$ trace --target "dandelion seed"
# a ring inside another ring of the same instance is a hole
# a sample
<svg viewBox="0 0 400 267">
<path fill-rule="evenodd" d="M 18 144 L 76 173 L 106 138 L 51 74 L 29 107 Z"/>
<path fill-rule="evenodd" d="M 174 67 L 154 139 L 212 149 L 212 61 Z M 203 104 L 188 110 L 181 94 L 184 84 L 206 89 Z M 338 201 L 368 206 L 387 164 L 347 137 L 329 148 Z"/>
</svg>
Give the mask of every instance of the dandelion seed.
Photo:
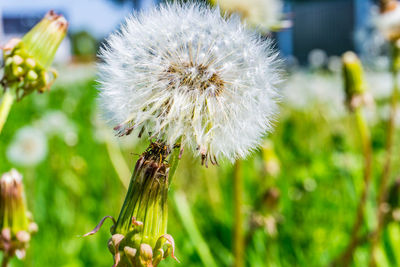
<svg viewBox="0 0 400 267">
<path fill-rule="evenodd" d="M 127 135 L 136 130 L 152 138 L 165 141 L 168 146 L 172 147 L 179 142 L 201 156 L 203 160 L 215 160 L 223 156 L 232 160 L 243 157 L 258 146 L 266 132 L 271 130 L 278 96 L 276 87 L 280 80 L 280 75 L 277 69 L 277 55 L 270 41 L 262 41 L 257 33 L 246 30 L 237 17 L 222 18 L 218 9 L 210 9 L 201 5 L 191 5 L 169 4 L 129 17 L 120 32 L 112 34 L 108 39 L 107 45 L 102 49 L 100 55 L 103 61 L 100 65 L 100 102 L 108 118 L 114 125 L 119 136 Z"/>
</svg>

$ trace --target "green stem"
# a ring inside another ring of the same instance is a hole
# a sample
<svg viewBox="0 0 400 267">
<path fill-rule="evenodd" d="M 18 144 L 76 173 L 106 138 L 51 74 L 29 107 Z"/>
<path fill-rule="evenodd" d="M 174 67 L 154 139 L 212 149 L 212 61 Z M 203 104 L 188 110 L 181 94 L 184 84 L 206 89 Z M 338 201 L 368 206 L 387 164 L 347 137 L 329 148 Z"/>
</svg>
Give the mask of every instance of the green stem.
<svg viewBox="0 0 400 267">
<path fill-rule="evenodd" d="M 3 127 L 6 121 L 10 111 L 11 107 L 15 100 L 15 96 L 12 90 L 8 89 L 7 90 L 3 95 L 0 105 L 0 134 L 1 134 Z"/>
<path fill-rule="evenodd" d="M 5 255 L 4 254 L 2 262 L 1 267 L 7 267 L 9 266 L 9 262 L 11 258 Z"/>
<path fill-rule="evenodd" d="M 364 158 L 364 186 L 361 193 L 359 203 L 358 202 L 356 217 L 352 229 L 350 241 L 348 245 L 346 250 L 342 254 L 340 260 L 341 266 L 349 266 L 355 250 L 357 247 L 360 239 L 359 234 L 363 223 L 364 217 L 364 211 L 371 182 L 372 174 L 372 149 L 369 129 L 366 122 L 361 109 L 357 108 L 355 111 L 355 118 L 362 145 Z"/>
<path fill-rule="evenodd" d="M 374 256 L 378 245 L 383 228 L 384 224 L 384 217 L 385 213 L 383 207 L 384 203 L 386 202 L 388 190 L 388 186 L 390 178 L 390 174 L 392 158 L 392 153 L 394 140 L 395 126 L 396 112 L 397 108 L 398 92 L 398 83 L 397 78 L 398 72 L 397 68 L 393 68 L 392 72 L 393 78 L 393 89 L 391 98 L 390 111 L 390 116 L 387 128 L 387 131 L 385 151 L 386 152 L 385 157 L 383 171 L 381 176 L 377 198 L 377 210 L 376 214 L 377 220 L 377 229 L 373 234 L 371 243 L 372 253 L 369 266 L 374 266 L 376 265 Z"/>
<path fill-rule="evenodd" d="M 234 256 L 235 258 L 233 267 L 240 267 L 244 266 L 244 244 L 243 221 L 243 186 L 242 182 L 241 161 L 237 160 L 234 165 L 233 182 L 233 190 L 234 200 L 233 198 L 234 206 L 234 229 L 233 236 Z"/>
<path fill-rule="evenodd" d="M 171 185 L 172 180 L 178 166 L 180 153 L 180 148 L 178 147 L 179 148 L 174 148 L 169 158 L 169 165 L 170 165 L 168 181 L 169 181 L 169 185 Z"/>
<path fill-rule="evenodd" d="M 131 176 L 129 168 L 121 152 L 121 150 L 118 145 L 112 138 L 113 137 L 107 137 L 106 142 L 105 141 L 107 151 L 111 162 L 121 182 L 126 189 L 128 189 L 130 180 L 130 176 Z"/>
<path fill-rule="evenodd" d="M 204 266 L 211 267 L 216 267 L 217 265 L 214 259 L 206 242 L 202 236 L 197 226 L 194 218 L 187 201 L 185 194 L 182 192 L 176 192 L 172 195 L 175 206 L 175 210 L 177 211 L 180 218 L 182 222 L 182 224 L 185 229 L 201 260 Z"/>
</svg>

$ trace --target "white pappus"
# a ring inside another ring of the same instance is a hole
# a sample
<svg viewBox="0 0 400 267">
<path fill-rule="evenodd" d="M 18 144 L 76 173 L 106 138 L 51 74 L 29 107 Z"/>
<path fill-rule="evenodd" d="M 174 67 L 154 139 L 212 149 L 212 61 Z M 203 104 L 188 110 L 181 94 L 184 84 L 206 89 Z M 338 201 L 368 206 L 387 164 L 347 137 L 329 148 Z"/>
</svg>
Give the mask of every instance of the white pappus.
<svg viewBox="0 0 400 267">
<path fill-rule="evenodd" d="M 255 32 L 247 30 L 238 17 L 223 18 L 219 9 L 212 9 L 202 5 L 186 4 L 166 4 L 148 11 L 130 16 L 118 32 L 111 34 L 99 55 L 103 61 L 99 65 L 100 103 L 107 117 L 121 136 L 129 134 L 135 129 L 140 130 L 140 134 L 149 133 L 150 138 L 156 138 L 171 146 L 180 143 L 201 155 L 203 160 L 215 163 L 217 158 L 223 156 L 232 160 L 243 157 L 258 146 L 266 132 L 270 131 L 279 96 L 275 88 L 280 81 L 279 61 L 270 40 L 263 39 Z"/>
</svg>

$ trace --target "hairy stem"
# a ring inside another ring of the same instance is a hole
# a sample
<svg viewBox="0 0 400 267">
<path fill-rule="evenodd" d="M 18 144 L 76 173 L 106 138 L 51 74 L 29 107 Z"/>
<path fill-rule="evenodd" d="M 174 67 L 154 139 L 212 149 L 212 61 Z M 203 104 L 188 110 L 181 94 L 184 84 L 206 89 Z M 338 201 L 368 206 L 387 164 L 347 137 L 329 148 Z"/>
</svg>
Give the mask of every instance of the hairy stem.
<svg viewBox="0 0 400 267">
<path fill-rule="evenodd" d="M 3 127 L 6 121 L 10 111 L 11 107 L 15 100 L 15 96 L 13 92 L 11 90 L 7 90 L 3 95 L 0 105 L 0 134 L 1 134 Z"/>
<path fill-rule="evenodd" d="M 340 256 L 340 257 L 333 262 L 332 266 L 349 266 L 355 250 L 357 247 L 360 239 L 359 236 L 361 228 L 363 223 L 364 217 L 364 211 L 371 182 L 372 174 L 372 149 L 369 129 L 367 125 L 364 117 L 360 108 L 355 109 L 355 117 L 363 149 L 364 163 L 364 186 L 361 193 L 359 203 L 358 203 L 356 216 L 352 230 L 349 244 L 345 250 Z"/>
<path fill-rule="evenodd" d="M 243 231 L 243 200 L 242 198 L 243 190 L 241 166 L 241 161 L 237 160 L 234 166 L 233 180 L 234 200 L 233 198 L 234 204 L 234 231 L 233 236 L 234 256 L 235 258 L 234 263 L 234 267 L 240 267 L 244 266 L 244 247 L 245 243 Z"/>
<path fill-rule="evenodd" d="M 398 71 L 395 67 L 392 72 L 393 78 L 393 89 L 391 99 L 390 117 L 388 123 L 387 127 L 387 131 L 385 151 L 385 158 L 384 162 L 383 171 L 380 180 L 377 198 L 377 210 L 376 214 L 377 220 L 377 227 L 375 232 L 373 233 L 371 243 L 372 253 L 369 266 L 374 266 L 376 265 L 374 256 L 378 245 L 383 228 L 384 224 L 384 217 L 385 213 L 383 207 L 386 201 L 387 197 L 389 180 L 390 180 L 390 174 L 392 158 L 392 153 L 394 140 L 395 126 L 396 112 L 397 108 L 398 90 L 398 83 L 397 79 Z"/>
</svg>

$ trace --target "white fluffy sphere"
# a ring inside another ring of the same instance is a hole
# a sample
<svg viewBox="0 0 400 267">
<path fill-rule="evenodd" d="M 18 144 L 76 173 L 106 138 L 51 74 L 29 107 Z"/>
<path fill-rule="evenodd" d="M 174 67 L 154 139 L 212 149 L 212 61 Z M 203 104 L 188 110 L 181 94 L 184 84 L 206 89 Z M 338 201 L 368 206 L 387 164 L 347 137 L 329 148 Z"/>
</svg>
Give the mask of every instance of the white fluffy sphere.
<svg viewBox="0 0 400 267">
<path fill-rule="evenodd" d="M 212 162 L 221 155 L 232 160 L 244 156 L 257 147 L 265 133 L 270 130 L 277 99 L 276 86 L 280 80 L 280 75 L 277 69 L 277 55 L 269 40 L 262 39 L 257 33 L 245 29 L 238 17 L 222 18 L 218 9 L 213 9 L 200 5 L 167 4 L 128 18 L 120 31 L 112 34 L 100 54 L 103 61 L 99 66 L 100 102 L 109 120 L 115 125 L 119 135 L 126 135 L 137 129 L 153 138 L 164 141 L 171 146 L 179 142 Z"/>
</svg>

